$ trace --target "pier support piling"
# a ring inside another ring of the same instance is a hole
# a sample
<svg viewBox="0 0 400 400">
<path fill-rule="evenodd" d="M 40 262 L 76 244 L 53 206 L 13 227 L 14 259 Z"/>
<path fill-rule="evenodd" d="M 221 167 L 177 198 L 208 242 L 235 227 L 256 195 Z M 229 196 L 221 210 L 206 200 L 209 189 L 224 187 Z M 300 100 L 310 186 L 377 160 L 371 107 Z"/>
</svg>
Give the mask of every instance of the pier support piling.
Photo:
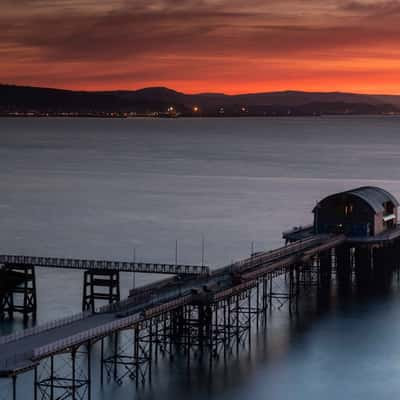
<svg viewBox="0 0 400 400">
<path fill-rule="evenodd" d="M 153 354 L 153 331 L 154 321 L 149 320 L 136 325 L 129 329 L 121 331 L 114 339 L 114 344 L 113 353 L 107 357 L 102 356 L 102 360 L 108 381 L 113 380 L 121 386 L 126 378 L 135 382 L 136 386 L 145 384 L 146 379 L 150 379 L 152 358 Z"/>
<path fill-rule="evenodd" d="M 372 263 L 372 249 L 368 246 L 359 246 L 355 248 L 354 259 L 356 279 L 357 284 L 360 289 L 365 289 L 369 287 L 373 282 L 372 269 L 373 264 Z"/>
<path fill-rule="evenodd" d="M 99 270 L 86 270 L 84 273 L 82 307 L 82 311 L 88 311 L 95 312 L 97 301 L 110 304 L 120 301 L 120 293 L 119 272 L 114 270 L 107 271 Z"/>
<path fill-rule="evenodd" d="M 71 348 L 69 352 L 53 355 L 41 362 L 40 366 L 35 368 L 34 377 L 34 395 L 35 399 L 46 400 L 66 399 L 79 400 L 91 400 L 91 343 L 85 345 Z"/>
<path fill-rule="evenodd" d="M 352 283 L 352 276 L 353 272 L 352 265 L 352 259 L 351 254 L 350 247 L 346 245 L 343 245 L 336 248 L 335 247 L 336 265 L 336 278 L 338 283 L 339 289 L 345 292 L 349 291 L 351 287 Z"/>
<path fill-rule="evenodd" d="M 1 275 L 0 294 L 0 319 L 7 317 L 13 320 L 15 312 L 23 315 L 24 321 L 28 320 L 31 315 L 33 320 L 36 320 L 37 305 L 36 290 L 36 285 L 35 270 L 34 266 L 28 265 L 18 265 L 6 264 L 0 271 Z"/>
</svg>

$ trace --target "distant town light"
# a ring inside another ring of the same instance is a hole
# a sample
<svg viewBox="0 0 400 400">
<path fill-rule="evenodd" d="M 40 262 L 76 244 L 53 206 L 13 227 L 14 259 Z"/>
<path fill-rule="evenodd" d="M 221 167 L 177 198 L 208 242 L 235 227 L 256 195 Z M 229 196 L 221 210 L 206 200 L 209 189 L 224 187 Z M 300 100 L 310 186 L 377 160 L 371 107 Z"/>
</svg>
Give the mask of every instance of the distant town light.
<svg viewBox="0 0 400 400">
<path fill-rule="evenodd" d="M 199 111 L 199 107 L 198 106 L 194 106 L 193 108 L 193 112 L 198 112 Z"/>
<path fill-rule="evenodd" d="M 173 112 L 174 111 L 174 107 L 172 106 L 171 105 L 168 109 L 168 112 Z"/>
</svg>

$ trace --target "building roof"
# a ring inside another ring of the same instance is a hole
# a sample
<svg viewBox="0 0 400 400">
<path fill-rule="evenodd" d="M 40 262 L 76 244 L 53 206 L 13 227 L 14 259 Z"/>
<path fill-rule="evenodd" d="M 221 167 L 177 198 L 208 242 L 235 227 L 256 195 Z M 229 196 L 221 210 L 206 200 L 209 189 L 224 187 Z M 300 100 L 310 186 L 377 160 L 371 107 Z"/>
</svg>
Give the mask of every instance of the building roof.
<svg viewBox="0 0 400 400">
<path fill-rule="evenodd" d="M 364 186 L 358 188 L 334 194 L 327 197 L 320 201 L 316 207 L 328 199 L 338 196 L 347 195 L 351 195 L 359 198 L 363 200 L 377 213 L 384 211 L 384 206 L 382 205 L 386 202 L 392 202 L 396 208 L 399 206 L 399 202 L 392 194 L 385 190 L 381 188 L 372 186 Z"/>
</svg>

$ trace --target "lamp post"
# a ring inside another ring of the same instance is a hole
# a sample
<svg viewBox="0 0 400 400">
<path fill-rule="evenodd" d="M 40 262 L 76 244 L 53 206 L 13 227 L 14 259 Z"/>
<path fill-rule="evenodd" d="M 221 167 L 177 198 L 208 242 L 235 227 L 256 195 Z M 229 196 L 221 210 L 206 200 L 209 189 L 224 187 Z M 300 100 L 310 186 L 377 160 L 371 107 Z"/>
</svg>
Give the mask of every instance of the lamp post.
<svg viewBox="0 0 400 400">
<path fill-rule="evenodd" d="M 133 262 L 135 265 L 136 261 L 136 249 L 134 246 L 133 251 Z M 136 274 L 134 270 L 133 273 L 133 289 L 135 289 L 136 283 L 135 274 Z M 135 269 L 135 266 L 134 267 Z"/>
</svg>

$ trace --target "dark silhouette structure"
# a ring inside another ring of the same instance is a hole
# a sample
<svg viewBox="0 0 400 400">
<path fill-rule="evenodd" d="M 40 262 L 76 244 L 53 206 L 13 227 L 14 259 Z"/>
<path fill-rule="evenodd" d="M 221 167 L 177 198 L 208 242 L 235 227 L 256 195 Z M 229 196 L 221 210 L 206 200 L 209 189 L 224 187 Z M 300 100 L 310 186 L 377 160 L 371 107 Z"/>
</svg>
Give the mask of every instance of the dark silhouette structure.
<svg viewBox="0 0 400 400">
<path fill-rule="evenodd" d="M 399 204 L 396 198 L 384 189 L 376 187 L 367 186 L 331 195 L 320 201 L 314 209 L 314 223 L 315 233 L 343 233 L 348 236 L 357 237 L 361 237 L 376 236 L 394 228 L 397 224 L 397 209 Z"/>
</svg>

